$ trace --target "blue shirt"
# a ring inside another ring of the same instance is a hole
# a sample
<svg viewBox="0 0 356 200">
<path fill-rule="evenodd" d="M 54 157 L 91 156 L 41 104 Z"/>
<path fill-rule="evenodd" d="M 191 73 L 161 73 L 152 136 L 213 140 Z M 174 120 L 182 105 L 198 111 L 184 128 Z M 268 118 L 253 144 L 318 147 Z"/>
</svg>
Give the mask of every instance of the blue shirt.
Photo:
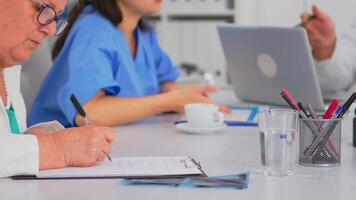
<svg viewBox="0 0 356 200">
<path fill-rule="evenodd" d="M 174 66 L 169 58 L 160 48 L 154 31 L 151 26 L 148 31 L 143 31 L 137 27 L 134 33 L 137 41 L 136 57 L 134 59 L 131 53 L 127 41 L 121 31 L 92 7 L 88 6 L 84 10 L 73 26 L 67 38 L 64 46 L 44 81 L 34 101 L 28 120 L 28 124 L 31 125 L 46 121 L 57 120 L 62 123 L 65 127 L 75 126 L 75 121 L 76 112 L 70 100 L 71 94 L 75 94 L 80 103 L 83 105 L 92 98 L 101 90 L 105 91 L 107 95 L 125 97 L 141 97 L 160 93 L 160 84 L 167 81 L 175 81 L 179 75 L 178 69 Z"/>
</svg>

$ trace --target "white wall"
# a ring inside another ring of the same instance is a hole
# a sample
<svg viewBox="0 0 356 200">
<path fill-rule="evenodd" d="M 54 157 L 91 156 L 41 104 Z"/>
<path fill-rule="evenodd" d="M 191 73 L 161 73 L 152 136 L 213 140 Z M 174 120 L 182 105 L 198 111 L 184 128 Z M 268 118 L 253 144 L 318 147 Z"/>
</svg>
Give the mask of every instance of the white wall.
<svg viewBox="0 0 356 200">
<path fill-rule="evenodd" d="M 345 30 L 349 25 L 355 21 L 356 21 L 356 0 L 317 0 L 314 2 L 318 5 L 333 17 L 334 21 L 336 22 L 337 28 L 339 33 Z"/>
<path fill-rule="evenodd" d="M 261 25 L 284 26 L 292 26 L 300 22 L 299 17 L 301 13 L 305 8 L 306 2 L 313 3 L 317 5 L 323 10 L 329 14 L 334 20 L 337 26 L 338 33 L 344 31 L 356 18 L 356 0 L 236 0 L 240 19 L 239 23 L 246 25 Z"/>
</svg>

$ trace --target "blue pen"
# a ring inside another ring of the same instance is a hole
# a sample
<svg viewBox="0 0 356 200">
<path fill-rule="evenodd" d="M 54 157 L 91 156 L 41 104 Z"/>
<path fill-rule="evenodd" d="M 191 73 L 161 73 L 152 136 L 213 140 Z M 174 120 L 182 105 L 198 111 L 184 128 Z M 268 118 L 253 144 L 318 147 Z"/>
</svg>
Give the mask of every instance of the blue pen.
<svg viewBox="0 0 356 200">
<path fill-rule="evenodd" d="M 334 114 L 335 117 L 336 115 L 336 117 L 340 115 L 343 110 L 341 106 L 340 105 Z"/>
<path fill-rule="evenodd" d="M 258 125 L 257 123 L 253 122 L 243 122 L 229 121 L 225 121 L 224 123 L 229 126 L 240 126 L 253 127 L 257 127 Z"/>
</svg>

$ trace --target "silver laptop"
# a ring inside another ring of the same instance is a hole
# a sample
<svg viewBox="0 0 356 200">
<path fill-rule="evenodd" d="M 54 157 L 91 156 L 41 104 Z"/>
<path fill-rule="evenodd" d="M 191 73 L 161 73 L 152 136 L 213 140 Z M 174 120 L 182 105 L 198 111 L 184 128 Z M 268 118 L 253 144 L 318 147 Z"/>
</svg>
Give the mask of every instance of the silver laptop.
<svg viewBox="0 0 356 200">
<path fill-rule="evenodd" d="M 324 104 L 308 40 L 306 33 L 303 28 L 283 28 L 261 27 L 241 27 L 233 25 L 219 25 L 218 30 L 221 41 L 227 62 L 229 75 L 235 92 L 238 98 L 242 100 L 249 101 L 280 105 L 287 105 L 280 95 L 281 88 L 286 88 L 294 99 L 298 102 L 311 103 L 315 109 L 324 110 Z"/>
</svg>

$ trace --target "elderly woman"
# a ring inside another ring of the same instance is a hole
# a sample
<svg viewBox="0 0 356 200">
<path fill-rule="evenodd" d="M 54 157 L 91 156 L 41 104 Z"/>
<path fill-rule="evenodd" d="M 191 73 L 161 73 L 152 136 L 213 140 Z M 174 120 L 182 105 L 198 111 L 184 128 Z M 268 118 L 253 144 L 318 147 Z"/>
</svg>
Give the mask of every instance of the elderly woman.
<svg viewBox="0 0 356 200">
<path fill-rule="evenodd" d="M 100 127 L 90 126 L 79 128 L 66 129 L 50 134 L 38 128 L 26 131 L 26 111 L 19 86 L 21 66 L 14 66 L 17 62 L 29 59 L 31 53 L 46 37 L 62 31 L 66 23 L 57 19 L 58 13 L 62 12 L 68 0 L 0 0 L 0 110 L 0 177 L 6 177 L 19 174 L 36 174 L 39 170 L 44 169 L 60 168 L 70 166 L 79 166 L 81 167 L 92 166 L 105 159 L 107 153 L 111 152 L 111 146 L 115 138 L 115 134 L 112 129 Z"/>
</svg>

